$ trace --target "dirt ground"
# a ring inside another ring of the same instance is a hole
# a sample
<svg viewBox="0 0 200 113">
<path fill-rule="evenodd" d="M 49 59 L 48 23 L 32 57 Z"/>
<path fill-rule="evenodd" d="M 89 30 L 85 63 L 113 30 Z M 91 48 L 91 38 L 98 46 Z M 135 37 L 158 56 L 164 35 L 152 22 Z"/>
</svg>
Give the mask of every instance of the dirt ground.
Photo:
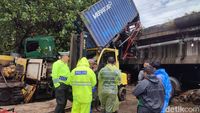
<svg viewBox="0 0 200 113">
<path fill-rule="evenodd" d="M 53 100 L 42 102 L 38 102 L 26 104 L 17 105 L 7 106 L 3 106 L 3 108 L 15 108 L 15 111 L 18 113 L 53 113 L 56 103 L 55 104 L 55 99 Z M 121 102 L 120 106 L 119 113 L 136 113 L 137 109 L 137 99 L 131 94 L 133 87 L 134 86 L 128 86 L 127 89 L 127 97 L 125 101 Z M 177 103 L 173 103 L 170 105 L 170 109 L 166 112 L 169 113 L 200 113 L 200 106 L 194 105 L 190 103 L 181 103 L 183 104 Z M 68 102 L 67 108 L 69 108 L 66 112 L 66 113 L 70 113 L 70 110 L 71 104 L 72 103 Z M 94 108 L 93 113 L 99 113 L 101 112 L 97 112 Z M 186 112 L 186 108 L 188 108 Z M 185 109 L 185 111 L 183 111 L 184 109 Z"/>
<path fill-rule="evenodd" d="M 128 86 L 127 89 L 127 94 L 126 101 L 122 101 L 120 104 L 119 109 L 119 113 L 136 113 L 137 109 L 137 99 L 131 94 L 132 92 L 133 86 Z M 99 113 L 101 112 L 97 112 L 96 110 L 93 110 L 93 113 Z"/>
</svg>

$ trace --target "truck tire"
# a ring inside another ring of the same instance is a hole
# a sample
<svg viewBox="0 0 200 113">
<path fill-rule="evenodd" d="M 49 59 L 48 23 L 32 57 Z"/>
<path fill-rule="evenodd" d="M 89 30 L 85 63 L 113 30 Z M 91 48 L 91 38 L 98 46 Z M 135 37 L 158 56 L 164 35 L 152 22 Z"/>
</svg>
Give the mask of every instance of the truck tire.
<svg viewBox="0 0 200 113">
<path fill-rule="evenodd" d="M 170 77 L 170 80 L 172 87 L 171 97 L 175 96 L 177 94 L 181 91 L 181 85 L 179 81 L 175 78 L 174 77 Z"/>
<path fill-rule="evenodd" d="M 12 96 L 10 91 L 8 90 L 0 90 L 0 107 L 2 105 L 6 105 L 10 104 L 11 96 Z"/>
</svg>

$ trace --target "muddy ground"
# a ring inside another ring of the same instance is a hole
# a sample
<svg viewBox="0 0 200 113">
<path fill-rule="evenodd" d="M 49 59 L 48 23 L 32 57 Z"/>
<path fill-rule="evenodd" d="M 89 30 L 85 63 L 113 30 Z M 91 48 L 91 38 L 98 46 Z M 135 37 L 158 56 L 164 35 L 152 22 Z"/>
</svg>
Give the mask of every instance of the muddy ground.
<svg viewBox="0 0 200 113">
<path fill-rule="evenodd" d="M 3 108 L 15 108 L 15 111 L 18 113 L 53 113 L 56 103 L 55 104 L 55 99 L 53 100 L 42 102 L 38 102 L 26 104 L 17 105 L 7 106 L 3 106 Z M 121 102 L 120 106 L 119 113 L 136 113 L 137 109 L 137 99 L 131 94 L 133 87 L 134 86 L 128 86 L 127 89 L 127 96 L 126 101 Z M 167 113 L 200 113 L 200 106 L 195 105 L 191 103 L 181 103 L 173 102 L 172 104 L 171 102 L 170 108 Z M 71 104 L 72 103 L 68 102 L 66 113 L 70 113 L 70 110 Z M 93 113 L 99 113 L 101 112 L 97 112 L 94 108 Z"/>
</svg>

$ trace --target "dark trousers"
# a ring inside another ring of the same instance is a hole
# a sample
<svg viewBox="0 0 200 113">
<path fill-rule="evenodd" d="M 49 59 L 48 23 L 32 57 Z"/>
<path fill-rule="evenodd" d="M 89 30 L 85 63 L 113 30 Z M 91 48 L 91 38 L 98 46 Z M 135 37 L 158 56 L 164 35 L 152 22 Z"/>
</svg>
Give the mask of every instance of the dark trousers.
<svg viewBox="0 0 200 113">
<path fill-rule="evenodd" d="M 118 111 L 112 112 L 106 112 L 105 110 L 101 110 L 101 113 L 118 113 Z"/>
<path fill-rule="evenodd" d="M 65 113 L 65 107 L 67 103 L 67 100 L 73 98 L 71 97 L 72 95 L 70 90 L 70 86 L 66 85 L 62 83 L 61 83 L 59 87 L 55 89 L 55 93 L 56 101 L 57 105 L 55 109 L 55 113 Z"/>
<path fill-rule="evenodd" d="M 157 110 L 153 111 L 147 108 L 142 106 L 138 106 L 137 109 L 137 113 L 160 113 L 161 111 L 162 110 Z"/>
</svg>

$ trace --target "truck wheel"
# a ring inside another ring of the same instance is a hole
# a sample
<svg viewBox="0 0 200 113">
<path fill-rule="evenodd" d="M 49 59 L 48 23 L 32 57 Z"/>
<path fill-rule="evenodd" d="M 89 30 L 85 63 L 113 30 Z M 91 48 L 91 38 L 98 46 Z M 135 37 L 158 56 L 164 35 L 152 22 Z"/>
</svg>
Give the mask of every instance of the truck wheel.
<svg viewBox="0 0 200 113">
<path fill-rule="evenodd" d="M 1 99 L 0 97 L 0 101 L 5 102 L 10 100 L 11 98 L 11 93 L 8 91 L 4 90 L 0 93 Z"/>
<path fill-rule="evenodd" d="M 124 87 L 120 87 L 119 90 L 119 94 L 118 92 L 119 99 L 120 101 L 124 101 L 126 98 L 126 88 Z"/>
<path fill-rule="evenodd" d="M 171 97 L 175 96 L 177 93 L 181 91 L 181 87 L 179 86 L 181 86 L 179 81 L 175 78 L 174 77 L 170 77 L 170 79 L 172 87 Z"/>
<path fill-rule="evenodd" d="M 5 105 L 13 104 L 12 103 L 12 98 L 11 100 L 12 96 L 12 95 L 9 89 L 8 92 L 6 88 L 5 90 L 0 90 L 0 106 Z"/>
</svg>

